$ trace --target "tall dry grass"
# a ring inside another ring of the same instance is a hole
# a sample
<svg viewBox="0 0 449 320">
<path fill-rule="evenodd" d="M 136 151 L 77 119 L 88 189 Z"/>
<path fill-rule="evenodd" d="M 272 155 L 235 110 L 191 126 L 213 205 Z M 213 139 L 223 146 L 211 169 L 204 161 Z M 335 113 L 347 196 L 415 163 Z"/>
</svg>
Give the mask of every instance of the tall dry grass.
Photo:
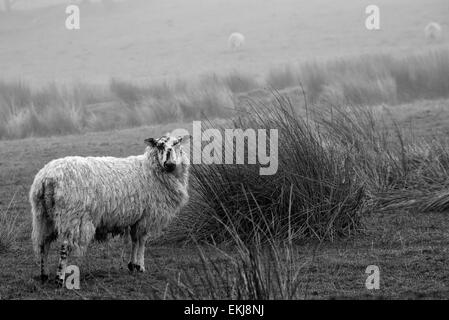
<svg viewBox="0 0 449 320">
<path fill-rule="evenodd" d="M 234 100 L 233 93 L 224 82 L 210 83 L 204 86 L 194 85 L 188 87 L 183 82 L 177 82 L 172 85 L 165 83 L 158 85 L 151 84 L 145 85 L 137 85 L 129 82 L 112 79 L 108 88 L 78 84 L 68 87 L 59 86 L 52 84 L 35 91 L 23 82 L 0 83 L 0 139 L 7 139 L 80 133 L 88 131 L 99 131 L 181 121 L 189 121 L 193 119 L 224 117 L 231 115 L 234 108 Z M 234 90 L 238 90 L 238 80 L 234 78 L 228 78 L 229 85 L 232 85 Z"/>
<path fill-rule="evenodd" d="M 372 105 L 386 103 L 391 105 L 423 99 L 449 98 L 449 50 L 442 49 L 424 53 L 399 57 L 386 54 L 382 55 L 366 55 L 358 57 L 340 59 L 323 62 L 316 62 L 304 63 L 297 69 L 288 66 L 270 71 L 266 78 L 266 83 L 277 90 L 298 86 L 302 83 L 306 89 L 308 100 L 314 102 L 346 103 L 353 105 Z"/>
<path fill-rule="evenodd" d="M 255 106 L 250 113 L 220 126 L 211 125 L 222 132 L 226 128 L 253 129 L 278 130 L 278 171 L 273 175 L 260 175 L 259 165 L 217 164 L 192 166 L 192 199 L 179 224 L 184 226 L 183 236 L 189 234 L 196 239 L 212 239 L 216 241 L 228 239 L 229 235 L 222 225 L 231 225 L 242 239 L 252 239 L 255 234 L 262 235 L 267 239 L 285 239 L 302 240 L 307 239 L 326 240 L 349 236 L 361 227 L 361 219 L 364 202 L 365 187 L 356 174 L 355 166 L 348 149 L 338 148 L 327 141 L 323 131 L 314 122 L 305 120 L 296 114 L 295 108 L 288 99 L 278 96 L 272 105 Z M 246 140 L 245 157 L 251 152 L 257 152 Z M 234 141 L 222 141 L 232 145 Z M 267 149 L 271 142 L 267 140 Z M 267 134 L 268 140 L 272 138 Z"/>
<path fill-rule="evenodd" d="M 449 167 L 448 142 L 444 137 L 430 141 L 416 138 L 413 133 L 401 128 L 388 116 L 388 112 L 357 106 L 315 106 L 307 119 L 296 114 L 298 107 L 282 96 L 277 96 L 272 105 L 255 106 L 251 112 L 240 118 L 218 126 L 210 125 L 221 131 L 225 128 L 279 129 L 279 169 L 274 176 L 259 176 L 259 165 L 192 165 L 192 194 L 190 203 L 164 236 L 165 240 L 187 240 L 191 238 L 220 242 L 229 240 L 229 234 L 223 225 L 230 226 L 244 239 L 253 239 L 255 235 L 263 235 L 266 239 L 319 240 L 332 240 L 350 236 L 363 228 L 363 215 L 380 210 L 404 208 L 428 211 L 432 209 L 444 210 L 449 208 L 448 178 Z M 246 143 L 246 156 L 251 147 Z"/>
<path fill-rule="evenodd" d="M 208 75 L 195 82 L 188 83 L 184 81 L 140 84 L 113 78 L 108 87 L 104 87 L 79 83 L 69 86 L 50 84 L 39 89 L 32 88 L 22 81 L 0 82 L 0 139 L 9 139 L 33 136 L 42 136 L 106 130 L 159 123 L 219 117 L 227 117 L 235 114 L 232 110 L 239 107 L 239 98 L 247 93 L 250 97 L 254 90 L 265 86 L 277 90 L 300 86 L 306 93 L 307 101 L 313 104 L 341 105 L 345 104 L 362 106 L 385 104 L 391 105 L 422 99 L 436 99 L 449 97 L 449 49 L 399 57 L 388 55 L 369 55 L 323 62 L 306 63 L 298 68 L 288 66 L 269 71 L 263 84 L 251 76 L 235 71 L 223 76 Z"/>
</svg>

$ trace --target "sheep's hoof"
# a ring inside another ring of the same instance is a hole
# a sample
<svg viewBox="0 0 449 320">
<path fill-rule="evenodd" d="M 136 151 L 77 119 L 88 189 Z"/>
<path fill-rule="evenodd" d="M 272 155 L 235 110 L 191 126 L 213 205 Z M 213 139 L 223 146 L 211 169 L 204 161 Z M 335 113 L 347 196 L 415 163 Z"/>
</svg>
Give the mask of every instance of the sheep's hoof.
<svg viewBox="0 0 449 320">
<path fill-rule="evenodd" d="M 144 267 L 137 264 L 135 264 L 131 262 L 130 263 L 129 261 L 128 266 L 129 271 L 133 272 L 134 271 L 141 272 L 145 272 L 145 268 Z"/>
<path fill-rule="evenodd" d="M 64 283 L 64 279 L 62 279 L 58 276 L 57 276 L 54 281 L 55 281 L 55 284 L 60 287 L 63 287 Z"/>
<path fill-rule="evenodd" d="M 145 272 L 145 268 L 144 267 L 139 265 L 135 265 L 134 267 L 136 271 L 144 273 L 142 272 Z"/>
</svg>

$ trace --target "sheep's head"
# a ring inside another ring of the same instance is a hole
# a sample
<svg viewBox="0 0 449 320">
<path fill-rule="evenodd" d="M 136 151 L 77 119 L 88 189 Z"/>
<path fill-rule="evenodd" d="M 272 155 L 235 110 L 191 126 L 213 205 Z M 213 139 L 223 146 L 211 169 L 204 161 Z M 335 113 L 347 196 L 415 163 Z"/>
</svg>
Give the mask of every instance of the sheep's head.
<svg viewBox="0 0 449 320">
<path fill-rule="evenodd" d="M 170 173 L 174 172 L 176 169 L 181 167 L 186 164 L 186 160 L 184 152 L 182 148 L 182 143 L 189 140 L 188 139 L 189 136 L 183 137 L 174 137 L 167 135 L 168 136 L 163 136 L 158 139 L 150 138 L 146 139 L 145 142 L 151 149 L 151 154 L 155 156 L 160 166 L 165 172 Z"/>
</svg>

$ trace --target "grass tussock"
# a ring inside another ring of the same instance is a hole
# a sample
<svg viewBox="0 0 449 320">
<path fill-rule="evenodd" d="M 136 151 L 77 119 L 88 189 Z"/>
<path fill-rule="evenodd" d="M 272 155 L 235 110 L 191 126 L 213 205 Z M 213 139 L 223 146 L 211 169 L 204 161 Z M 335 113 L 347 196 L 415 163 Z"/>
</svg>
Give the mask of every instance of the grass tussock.
<svg viewBox="0 0 449 320">
<path fill-rule="evenodd" d="M 353 107 L 348 109 L 334 108 L 328 109 L 317 116 L 319 122 L 340 149 L 345 150 L 350 154 L 351 162 L 355 164 L 354 168 L 356 174 L 363 183 L 367 192 L 367 199 L 373 210 L 381 211 L 392 210 L 413 210 L 417 212 L 441 212 L 449 209 L 449 186 L 447 178 L 449 171 L 448 137 L 441 137 L 429 139 L 416 139 L 413 133 L 399 127 L 391 118 L 385 119 L 389 112 L 380 113 L 361 107 Z"/>
<path fill-rule="evenodd" d="M 278 96 L 273 105 L 255 107 L 249 114 L 219 126 L 210 125 L 221 132 L 226 128 L 279 129 L 278 150 L 278 170 L 275 175 L 261 176 L 259 172 L 260 165 L 192 165 L 192 196 L 189 204 L 164 239 L 171 240 L 185 240 L 190 238 L 220 242 L 229 240 L 229 234 L 223 226 L 230 226 L 242 239 L 251 240 L 256 234 L 268 239 L 303 241 L 316 240 L 320 241 L 346 238 L 363 229 L 363 216 L 371 212 L 401 208 L 428 211 L 432 210 L 441 211 L 449 208 L 449 198 L 447 176 L 449 169 L 449 158 L 447 142 L 443 139 L 429 141 L 416 139 L 413 134 L 398 127 L 385 110 L 340 106 L 315 106 L 309 118 L 302 118 L 295 113 L 296 107 L 287 99 Z M 245 158 L 246 164 L 249 150 L 255 147 L 246 141 Z"/>
<path fill-rule="evenodd" d="M 448 143 L 447 139 L 439 139 L 441 140 L 423 141 L 405 146 L 402 158 L 397 157 L 396 161 L 403 163 L 403 174 L 400 181 L 395 187 L 378 194 L 376 198 L 379 209 L 384 211 L 401 210 L 406 210 L 425 213 L 428 212 L 443 212 L 449 210 L 449 183 L 447 178 L 449 171 L 449 162 Z"/>
<path fill-rule="evenodd" d="M 221 131 L 226 128 L 255 129 L 266 129 L 270 134 L 270 129 L 278 129 L 279 138 L 272 143 L 278 143 L 278 169 L 274 175 L 260 175 L 260 165 L 234 165 L 224 164 L 192 166 L 192 189 L 195 193 L 184 217 L 186 221 L 181 223 L 189 228 L 195 239 L 213 239 L 219 241 L 230 238 L 223 225 L 230 226 L 244 239 L 252 239 L 256 233 L 262 235 L 267 239 L 285 239 L 302 240 L 307 239 L 326 240 L 349 236 L 359 229 L 365 189 L 356 174 L 355 165 L 351 160 L 349 151 L 327 145 L 323 132 L 311 123 L 296 115 L 289 100 L 278 97 L 276 105 L 254 108 L 253 112 L 243 118 L 215 128 Z M 246 141 L 245 164 L 249 152 L 255 153 L 255 146 Z M 267 136 L 267 151 L 271 143 L 272 136 Z"/>
</svg>

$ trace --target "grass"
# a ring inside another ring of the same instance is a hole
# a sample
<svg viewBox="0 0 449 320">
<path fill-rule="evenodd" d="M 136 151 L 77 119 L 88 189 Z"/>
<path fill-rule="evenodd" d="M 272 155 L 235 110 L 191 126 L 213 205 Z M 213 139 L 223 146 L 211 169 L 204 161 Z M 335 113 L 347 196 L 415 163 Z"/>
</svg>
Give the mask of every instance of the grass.
<svg viewBox="0 0 449 320">
<path fill-rule="evenodd" d="M 228 88 L 229 88 L 231 92 L 236 94 L 248 92 L 255 89 L 260 88 L 260 84 L 250 75 L 246 75 L 238 71 L 234 71 L 229 74 L 223 77 L 223 81 Z"/>
<path fill-rule="evenodd" d="M 319 240 L 351 235 L 359 226 L 361 209 L 363 204 L 364 189 L 356 180 L 352 164 L 347 162 L 348 155 L 336 149 L 324 147 L 320 132 L 295 114 L 293 107 L 288 101 L 279 96 L 276 105 L 254 108 L 252 113 L 231 123 L 215 127 L 221 130 L 231 127 L 242 128 L 264 129 L 268 130 L 274 128 L 279 129 L 278 150 L 278 171 L 273 175 L 260 176 L 258 165 L 194 165 L 192 169 L 193 178 L 192 185 L 196 198 L 189 209 L 195 217 L 197 212 L 207 213 L 208 221 L 201 221 L 193 227 L 195 238 L 213 237 L 216 241 L 227 237 L 222 225 L 232 225 L 242 238 L 251 238 L 256 234 L 261 234 L 268 239 L 290 239 L 299 240 L 313 238 Z M 246 143 L 246 153 L 255 151 L 255 147 Z M 194 217 L 189 217 L 189 221 L 195 221 Z"/>
<path fill-rule="evenodd" d="M 197 244 L 196 251 L 200 263 L 191 268 L 183 267 L 174 275 L 163 271 L 163 266 L 159 266 L 167 284 L 162 297 L 155 290 L 155 298 L 162 299 L 182 299 L 259 300 L 277 299 L 290 300 L 298 297 L 300 284 L 299 273 L 303 270 L 298 262 L 297 249 L 290 243 L 277 243 L 263 244 L 257 241 L 250 244 L 240 238 L 236 230 L 232 230 L 233 238 L 233 250 L 223 250 L 217 246 L 203 247 Z"/>
<path fill-rule="evenodd" d="M 0 254 L 5 253 L 12 249 L 15 244 L 17 236 L 19 229 L 17 222 L 17 213 L 13 215 L 12 211 L 16 193 L 11 200 L 5 210 L 0 211 Z"/>
<path fill-rule="evenodd" d="M 125 81 L 118 79 L 112 78 L 109 86 L 110 90 L 116 98 L 128 105 L 135 105 L 144 99 L 150 97 L 157 99 L 162 99 L 170 97 L 176 93 L 174 92 L 181 92 L 185 88 L 186 84 L 181 82 L 175 83 L 175 86 L 171 86 L 171 85 L 165 82 L 160 84 L 156 84 L 138 85 L 131 82 Z"/>
<path fill-rule="evenodd" d="M 268 86 L 276 90 L 281 90 L 290 87 L 295 87 L 299 85 L 299 76 L 294 68 L 294 67 L 286 65 L 285 67 L 270 70 L 267 76 L 265 81 Z"/>
<path fill-rule="evenodd" d="M 268 76 L 267 83 L 274 83 L 273 88 L 282 89 L 287 87 L 298 86 L 298 82 L 302 83 L 306 89 L 308 100 L 316 102 L 345 103 L 356 105 L 373 105 L 385 103 L 392 105 L 422 99 L 446 98 L 449 94 L 448 86 L 449 52 L 446 48 L 413 55 L 397 57 L 390 55 L 366 55 L 350 59 L 341 59 L 318 63 L 305 63 L 296 70 L 289 68 L 282 70 L 273 70 Z"/>
<path fill-rule="evenodd" d="M 163 298 L 218 299 L 296 299 L 306 294 L 307 286 L 298 275 L 309 267 L 309 263 L 301 263 L 295 253 L 297 243 L 315 243 L 315 251 L 326 241 L 336 242 L 355 237 L 369 229 L 363 222 L 376 212 L 397 211 L 443 212 L 449 208 L 449 194 L 447 190 L 447 174 L 449 167 L 449 159 L 444 138 L 431 142 L 413 139 L 393 121 L 388 122 L 371 109 L 356 107 L 336 107 L 331 110 L 317 106 L 309 120 L 298 117 L 291 102 L 281 96 L 276 96 L 276 104 L 256 108 L 242 119 L 235 119 L 232 126 L 240 128 L 279 128 L 283 134 L 279 140 L 279 171 L 273 176 L 259 176 L 257 167 L 230 165 L 195 165 L 192 169 L 192 189 L 196 190 L 182 219 L 176 223 L 184 226 L 177 239 L 193 238 L 195 243 L 198 239 L 211 243 L 212 254 L 205 254 L 201 246 L 197 248 L 200 263 L 193 268 L 183 268 L 174 275 L 167 275 L 167 285 Z M 231 254 L 215 243 L 224 243 L 232 247 Z M 230 128 L 228 123 L 214 129 Z"/>
<path fill-rule="evenodd" d="M 147 275 L 133 275 L 126 272 L 127 249 L 118 238 L 106 244 L 93 243 L 84 262 L 69 261 L 81 267 L 81 291 L 76 293 L 56 288 L 50 284 L 42 285 L 32 280 L 40 271 L 34 262 L 30 243 L 29 208 L 27 204 L 27 190 L 36 172 L 50 160 L 72 154 L 124 156 L 142 152 L 144 146 L 141 142 L 146 136 L 156 136 L 174 128 L 167 126 L 153 128 L 149 127 L 108 132 L 88 133 L 81 139 L 77 136 L 27 139 L 18 141 L 0 141 L 2 156 L 0 167 L 0 180 L 3 186 L 0 190 L 0 204 L 3 212 L 11 201 L 11 194 L 18 190 L 11 213 L 17 216 L 17 224 L 15 243 L 16 249 L 3 252 L 0 261 L 0 272 L 4 284 L 0 289 L 0 295 L 5 299 L 42 298 L 47 299 L 64 299 L 133 298 L 138 299 L 191 297 L 210 298 L 214 292 L 217 297 L 284 297 L 329 299 L 334 298 L 447 298 L 448 261 L 447 218 L 445 213 L 431 212 L 424 214 L 412 206 L 380 211 L 384 204 L 380 203 L 374 214 L 361 214 L 360 219 L 364 231 L 322 242 L 309 237 L 301 241 L 293 241 L 290 252 L 289 241 L 269 242 L 260 231 L 261 246 L 252 246 L 250 241 L 243 242 L 244 249 L 239 249 L 238 242 L 232 237 L 233 229 L 242 228 L 241 219 L 222 227 L 228 234 L 224 243 L 207 244 L 198 241 L 199 248 L 193 243 L 170 244 L 158 238 L 159 244 L 152 242 L 147 251 Z M 386 148 L 391 152 L 391 163 L 402 165 L 401 148 L 396 148 L 397 136 L 389 132 L 382 134 L 383 122 L 379 123 L 375 114 L 357 115 L 353 112 L 338 114 L 334 107 L 332 115 L 334 126 L 341 124 L 334 141 L 343 140 L 337 146 L 344 153 L 347 147 L 357 159 L 378 149 L 379 153 Z M 378 185 L 386 190 L 412 190 L 414 180 L 419 184 L 422 180 L 413 177 L 425 177 L 426 181 L 437 181 L 445 175 L 436 168 L 438 161 L 444 164 L 444 155 L 436 143 L 432 143 L 433 149 L 426 149 L 424 144 L 417 144 L 419 139 L 410 140 L 404 135 L 404 153 L 410 164 L 407 174 L 393 175 L 395 183 Z M 381 291 L 366 292 L 364 270 L 373 263 L 381 268 Z M 253 196 L 257 197 L 259 205 L 253 202 L 252 213 L 255 221 L 265 213 L 259 196 L 264 194 L 250 191 L 243 193 L 240 185 L 233 194 L 245 197 L 246 209 Z M 317 120 L 325 147 L 332 132 L 330 124 L 326 126 L 321 119 L 328 119 L 326 113 L 315 121 L 315 115 L 310 114 L 309 127 Z M 349 168 L 356 170 L 357 184 L 369 181 L 367 169 L 372 165 L 368 160 L 365 167 L 361 161 L 350 164 Z M 365 184 L 367 201 L 383 200 L 372 196 L 377 189 L 376 184 Z M 189 220 L 183 219 L 169 228 L 169 232 L 180 234 L 187 231 L 179 225 Z M 370 119 L 374 132 L 356 131 L 352 134 L 344 128 L 358 125 L 361 130 L 368 127 Z M 57 262 L 57 249 L 55 245 L 50 261 L 53 268 Z M 247 228 L 254 236 L 256 228 L 249 219 Z M 389 138 L 385 147 L 377 142 L 382 137 Z M 192 206 L 198 200 L 192 187 Z M 239 218 L 230 205 L 227 213 Z M 425 163 L 431 163 L 424 175 Z M 285 230 L 288 235 L 289 224 L 285 223 Z M 427 160 L 418 165 L 420 157 Z M 317 154 L 328 154 L 325 149 Z M 218 285 L 222 290 L 211 290 Z M 316 140 L 306 139 L 302 144 Z M 291 205 L 293 215 L 297 208 Z M 316 199 L 315 204 L 325 206 Z M 278 251 L 279 262 L 274 258 Z"/>
<path fill-rule="evenodd" d="M 392 105 L 424 99 L 434 99 L 447 98 L 449 94 L 449 50 L 441 49 L 436 51 L 400 57 L 388 55 L 370 55 L 324 62 L 307 63 L 297 68 L 290 66 L 271 70 L 266 77 L 264 83 L 260 83 L 251 76 L 235 71 L 223 76 L 208 75 L 193 83 L 183 81 L 139 84 L 118 79 L 112 79 L 108 87 L 104 87 L 79 83 L 69 86 L 60 86 L 52 83 L 39 89 L 34 89 L 22 81 L 0 82 L 0 139 L 6 139 L 79 133 L 125 128 L 178 121 L 189 121 L 193 119 L 212 119 L 218 117 L 229 117 L 235 115 L 235 109 L 242 109 L 242 104 L 238 98 L 264 86 L 277 90 L 300 86 L 305 90 L 307 101 L 313 104 L 340 105 L 344 104 L 365 106 L 385 104 Z"/>
<path fill-rule="evenodd" d="M 418 210 L 423 213 L 434 212 L 445 212 L 449 207 L 449 200 L 447 175 L 449 168 L 449 155 L 447 151 L 447 139 L 440 139 L 429 142 L 423 141 L 414 145 L 410 145 L 406 147 L 404 158 L 406 174 L 402 180 L 399 188 L 395 188 L 386 192 L 379 194 L 379 205 L 382 210 L 390 211 L 395 210 Z"/>
<path fill-rule="evenodd" d="M 400 128 L 389 112 L 383 113 L 389 120 L 384 119 L 365 108 L 352 108 L 350 113 L 335 109 L 333 114 L 320 115 L 320 121 L 333 138 L 335 143 L 339 143 L 341 148 L 349 150 L 351 155 L 351 162 L 356 163 L 355 168 L 357 176 L 364 181 L 373 210 L 380 211 L 414 210 L 425 213 L 432 212 L 443 212 L 449 208 L 449 201 L 447 177 L 449 166 L 448 142 L 447 135 L 434 136 L 429 138 L 417 138 L 414 134 L 413 129 Z"/>
<path fill-rule="evenodd" d="M 96 87 L 89 88 L 86 84 L 77 84 L 71 87 L 59 87 L 53 84 L 35 91 L 22 82 L 0 83 L 0 108 L 2 112 L 0 118 L 0 139 L 9 139 L 42 136 L 60 135 L 134 127 L 147 125 L 206 118 L 227 117 L 231 114 L 234 107 L 233 94 L 224 82 L 211 83 L 206 86 L 191 86 L 187 91 L 185 83 L 177 82 L 171 85 L 164 83 L 160 85 L 137 85 L 130 82 L 112 79 L 108 88 Z M 231 76 L 227 81 L 237 90 L 237 80 Z"/>
<path fill-rule="evenodd" d="M 315 257 L 318 246 L 349 241 L 369 232 L 374 212 L 380 213 L 395 210 L 445 211 L 449 206 L 446 177 L 449 167 L 447 144 L 443 138 L 431 141 L 417 139 L 387 117 L 389 113 L 365 104 L 392 103 L 413 99 L 445 96 L 446 74 L 437 72 L 431 75 L 426 69 L 413 66 L 418 60 L 445 69 L 444 52 L 397 60 L 385 56 L 365 57 L 355 61 L 339 61 L 324 65 L 308 66 L 310 74 L 304 80 L 306 117 L 299 116 L 301 107 L 279 93 L 275 93 L 270 103 L 250 105 L 246 112 L 226 122 L 209 121 L 209 126 L 221 131 L 228 128 L 279 130 L 278 170 L 274 176 L 261 176 L 256 165 L 196 165 L 192 166 L 191 201 L 168 232 L 177 240 L 194 240 L 197 259 L 189 264 L 166 270 L 161 264 L 157 275 L 163 279 L 156 287 L 150 284 L 152 297 L 162 298 L 293 299 L 309 294 L 307 280 L 300 275 L 316 268 L 315 262 L 302 263 L 297 248 L 308 243 L 314 244 L 310 256 Z M 227 83 L 215 76 L 202 81 L 199 86 L 160 87 L 131 85 L 117 80 L 111 81 L 110 92 L 119 100 L 117 112 L 119 119 L 111 120 L 99 117 L 101 106 L 86 107 L 80 97 L 87 97 L 92 104 L 101 104 L 100 95 L 78 94 L 84 90 L 65 90 L 52 85 L 36 92 L 22 83 L 4 84 L 2 98 L 12 117 L 4 116 L 6 134 L 21 137 L 43 134 L 62 133 L 68 128 L 76 133 L 102 125 L 104 129 L 116 126 L 139 126 L 148 121 L 158 121 L 229 117 L 235 114 L 229 105 L 235 107 L 235 93 L 253 86 L 249 81 L 238 82 L 234 74 Z M 11 204 L 1 215 L 0 246 L 5 253 L 17 239 L 16 218 L 9 215 Z M 279 89 L 288 88 L 289 76 L 282 73 L 279 77 L 272 76 L 271 80 Z M 421 82 L 424 87 L 426 81 L 433 84 L 430 94 L 415 87 Z M 60 150 L 52 145 L 47 147 L 53 159 Z M 19 147 L 28 151 L 26 144 L 37 142 L 31 139 Z M 98 152 L 98 141 L 93 140 L 91 148 Z M 255 146 L 248 144 L 246 154 L 255 151 Z M 29 171 L 28 181 L 38 168 Z M 46 105 L 58 105 L 65 102 L 54 110 Z M 400 243 L 392 242 L 405 248 L 400 234 Z M 26 161 L 21 156 L 14 161 Z"/>
<path fill-rule="evenodd" d="M 231 225 L 242 238 L 251 239 L 257 234 L 262 234 L 265 239 L 322 240 L 334 240 L 351 236 L 363 229 L 363 215 L 388 208 L 397 210 L 408 209 L 414 206 L 425 212 L 437 209 L 441 211 L 448 207 L 447 176 L 449 165 L 446 136 L 431 139 L 417 138 L 409 128 L 399 127 L 389 112 L 381 109 L 353 106 L 313 106 L 308 118 L 302 118 L 296 114 L 296 106 L 283 96 L 276 96 L 275 103 L 262 106 L 257 105 L 246 115 L 218 125 L 211 123 L 210 126 L 221 131 L 227 128 L 279 129 L 279 169 L 274 176 L 260 176 L 258 165 L 192 165 L 192 200 L 176 225 L 183 226 L 167 238 L 184 239 L 191 237 L 219 241 L 229 239 L 229 233 L 222 227 Z M 256 147 L 246 142 L 245 156 Z"/>
</svg>

